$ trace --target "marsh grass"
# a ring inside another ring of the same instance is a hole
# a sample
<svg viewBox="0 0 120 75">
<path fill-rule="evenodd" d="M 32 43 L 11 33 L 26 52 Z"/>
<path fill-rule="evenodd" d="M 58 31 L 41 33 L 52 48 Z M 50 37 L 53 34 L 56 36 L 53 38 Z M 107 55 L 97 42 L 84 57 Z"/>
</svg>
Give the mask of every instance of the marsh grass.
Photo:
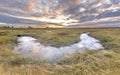
<svg viewBox="0 0 120 75">
<path fill-rule="evenodd" d="M 47 28 L 49 29 L 0 29 L 0 75 L 119 75 L 120 73 L 120 33 L 120 29 L 78 29 L 80 28 L 72 29 L 53 29 Z M 102 44 L 105 48 L 105 50 L 95 51 L 88 51 L 81 53 L 76 52 L 73 56 L 67 57 L 62 60 L 61 61 L 61 62 L 54 64 L 49 63 L 45 61 L 43 61 L 35 60 L 34 58 L 30 57 L 24 57 L 15 53 L 13 50 L 15 45 L 17 44 L 17 35 L 26 36 L 26 35 L 29 36 L 35 37 L 40 42 L 45 45 L 49 45 L 57 47 L 60 47 L 66 45 L 66 46 L 74 43 L 79 41 L 79 35 L 84 32 L 90 32 L 90 35 L 100 40 Z"/>
</svg>

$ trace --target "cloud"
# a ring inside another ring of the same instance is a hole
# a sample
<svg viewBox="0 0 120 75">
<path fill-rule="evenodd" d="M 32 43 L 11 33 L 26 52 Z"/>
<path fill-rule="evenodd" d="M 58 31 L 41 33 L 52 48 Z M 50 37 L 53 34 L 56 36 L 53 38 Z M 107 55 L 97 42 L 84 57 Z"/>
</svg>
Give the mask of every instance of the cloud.
<svg viewBox="0 0 120 75">
<path fill-rule="evenodd" d="M 28 11 L 33 12 L 36 10 L 38 4 L 37 4 L 36 0 L 29 0 L 31 1 L 27 0 L 26 1 L 26 7 L 25 7 Z"/>
<path fill-rule="evenodd" d="M 5 0 L 0 0 L 0 11 L 1 13 L 5 13 L 15 16 L 28 17 L 26 18 L 30 17 L 29 18 L 33 17 L 39 19 L 47 18 L 45 19 L 48 20 L 52 20 L 50 21 L 48 21 L 54 23 L 53 22 L 53 19 L 57 21 L 59 20 L 63 22 L 67 21 L 67 23 L 69 19 L 73 20 L 77 20 L 78 21 L 79 19 L 79 22 L 84 22 L 91 21 L 96 19 L 100 19 L 97 17 L 102 16 L 106 16 L 101 18 L 104 18 L 109 17 L 110 14 L 108 13 L 115 12 L 111 14 L 113 14 L 117 13 L 118 14 L 117 16 L 120 16 L 118 13 L 119 13 L 120 8 L 120 4 L 119 0 L 11 0 L 13 1 Z M 58 22 L 58 23 L 64 25 L 62 24 L 66 24 L 64 23 Z M 113 15 L 112 17 L 116 17 L 116 15 L 115 16 Z M 63 17 L 61 19 L 61 16 L 65 16 Z M 48 22 L 47 20 L 43 22 Z M 106 13 L 108 14 L 103 14 Z"/>
</svg>

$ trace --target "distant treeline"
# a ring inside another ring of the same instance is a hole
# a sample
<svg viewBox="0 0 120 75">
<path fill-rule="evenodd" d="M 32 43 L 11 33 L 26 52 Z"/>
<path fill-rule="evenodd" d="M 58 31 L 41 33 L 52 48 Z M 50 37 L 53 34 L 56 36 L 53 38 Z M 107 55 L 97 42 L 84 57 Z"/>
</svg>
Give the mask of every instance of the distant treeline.
<svg viewBox="0 0 120 75">
<path fill-rule="evenodd" d="M 14 28 L 14 26 L 0 26 L 0 28 Z"/>
<path fill-rule="evenodd" d="M 0 28 L 4 29 L 15 28 L 23 28 L 25 27 L 20 27 L 8 26 L 0 26 Z M 30 29 L 34 27 L 29 26 L 24 28 L 30 28 Z"/>
</svg>

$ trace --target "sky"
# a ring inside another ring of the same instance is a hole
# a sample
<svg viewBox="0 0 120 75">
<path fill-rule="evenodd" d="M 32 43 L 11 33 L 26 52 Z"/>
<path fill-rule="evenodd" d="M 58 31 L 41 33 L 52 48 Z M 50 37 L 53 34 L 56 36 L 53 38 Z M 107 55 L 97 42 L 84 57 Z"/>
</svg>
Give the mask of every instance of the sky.
<svg viewBox="0 0 120 75">
<path fill-rule="evenodd" d="M 17 26 L 21 26 L 25 27 L 26 25 L 37 26 L 46 26 L 63 27 L 120 27 L 120 21 L 119 23 L 120 17 L 120 0 L 0 0 L 0 26 L 10 25 Z"/>
</svg>

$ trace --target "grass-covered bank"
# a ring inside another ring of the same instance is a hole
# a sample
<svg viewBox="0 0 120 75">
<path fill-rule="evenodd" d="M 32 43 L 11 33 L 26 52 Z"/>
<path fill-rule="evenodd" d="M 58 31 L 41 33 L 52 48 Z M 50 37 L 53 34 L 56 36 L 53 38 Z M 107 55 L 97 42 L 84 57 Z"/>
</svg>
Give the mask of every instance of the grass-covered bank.
<svg viewBox="0 0 120 75">
<path fill-rule="evenodd" d="M 81 29 L 78 28 L 74 29 L 0 29 L 0 75 L 118 75 L 120 70 L 120 33 L 120 29 L 115 28 L 113 29 Z M 84 32 L 90 32 L 90 35 L 100 39 L 101 43 L 104 45 L 105 49 L 104 51 L 90 51 L 82 53 L 77 53 L 73 56 L 69 58 L 66 58 L 60 62 L 56 64 L 51 64 L 43 62 L 37 60 L 37 61 L 29 57 L 25 58 L 21 56 L 14 53 L 13 50 L 14 45 L 18 44 L 17 43 L 17 36 L 20 35 L 27 35 L 32 36 L 38 39 L 39 42 L 41 42 L 46 45 L 49 45 L 58 47 L 66 45 L 69 45 L 79 41 L 79 35 Z"/>
</svg>

